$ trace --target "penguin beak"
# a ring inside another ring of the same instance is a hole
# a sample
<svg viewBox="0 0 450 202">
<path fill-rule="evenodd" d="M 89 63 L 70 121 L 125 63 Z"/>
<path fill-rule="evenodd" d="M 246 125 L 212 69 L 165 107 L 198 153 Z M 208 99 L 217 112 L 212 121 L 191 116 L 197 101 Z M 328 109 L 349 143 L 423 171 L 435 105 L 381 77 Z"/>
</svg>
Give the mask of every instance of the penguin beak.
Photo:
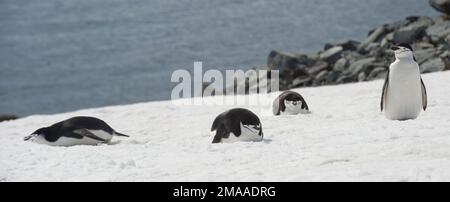
<svg viewBox="0 0 450 202">
<path fill-rule="evenodd" d="M 24 141 L 27 141 L 33 138 L 34 137 L 38 136 L 38 134 L 31 134 L 31 135 L 24 137 Z"/>
<path fill-rule="evenodd" d="M 394 47 L 393 45 L 390 49 L 393 51 L 399 50 L 400 48 L 399 47 L 394 45 Z"/>
</svg>

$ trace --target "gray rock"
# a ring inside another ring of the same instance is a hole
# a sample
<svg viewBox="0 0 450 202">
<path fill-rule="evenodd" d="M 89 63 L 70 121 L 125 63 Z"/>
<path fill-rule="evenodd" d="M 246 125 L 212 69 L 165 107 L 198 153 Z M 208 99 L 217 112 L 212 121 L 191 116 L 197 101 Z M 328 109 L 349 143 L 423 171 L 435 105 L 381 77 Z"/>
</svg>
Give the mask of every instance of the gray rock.
<svg viewBox="0 0 450 202">
<path fill-rule="evenodd" d="M 358 75 L 360 73 L 358 72 L 364 71 L 364 68 L 368 66 L 368 65 L 376 60 L 376 58 L 375 57 L 371 57 L 369 58 L 365 58 L 357 61 L 351 64 L 349 68 L 346 70 L 346 74 L 354 75 Z"/>
<path fill-rule="evenodd" d="M 328 74 L 328 71 L 326 70 L 324 70 L 322 71 L 316 75 L 314 79 L 315 79 L 315 82 L 322 82 L 320 81 L 325 80 Z"/>
<path fill-rule="evenodd" d="M 364 81 L 366 78 L 365 72 L 360 72 L 358 75 L 358 82 Z"/>
<path fill-rule="evenodd" d="M 337 81 L 339 74 L 340 76 L 340 72 L 332 71 L 331 70 L 327 76 L 326 81 L 326 83 L 330 84 L 335 83 L 336 79 Z"/>
<path fill-rule="evenodd" d="M 420 66 L 421 73 L 426 73 L 433 72 L 442 71 L 446 68 L 446 64 L 444 62 L 441 58 L 438 57 L 427 61 L 421 65 Z"/>
<path fill-rule="evenodd" d="M 278 51 L 271 51 L 268 57 L 267 61 L 267 65 L 270 69 L 281 70 L 286 69 L 290 69 L 292 70 L 297 68 L 306 66 L 313 62 L 307 55 L 295 55 L 290 53 Z"/>
<path fill-rule="evenodd" d="M 426 30 L 426 34 L 430 37 L 432 42 L 435 43 L 439 43 L 445 40 L 450 34 L 450 21 L 443 21 L 438 23 L 437 23 L 432 26 L 428 27 Z"/>
<path fill-rule="evenodd" d="M 349 63 L 353 63 L 357 61 L 358 60 L 365 58 L 364 56 L 355 51 L 346 51 L 341 55 L 343 55 L 343 59 L 344 57 L 348 62 Z"/>
<path fill-rule="evenodd" d="M 386 68 L 384 67 L 375 67 L 370 73 L 368 77 L 367 76 L 367 80 L 372 80 L 380 78 L 380 76 L 379 78 L 380 73 L 386 72 Z"/>
<path fill-rule="evenodd" d="M 434 46 L 434 45 L 430 43 L 426 42 L 422 42 L 424 41 L 420 42 L 419 42 L 412 45 L 414 50 L 430 49 L 435 47 Z"/>
<path fill-rule="evenodd" d="M 378 27 L 374 32 L 370 34 L 368 38 L 358 46 L 358 52 L 360 52 L 364 51 L 367 46 L 372 43 L 375 42 L 383 37 L 383 36 L 387 31 L 385 27 L 386 26 L 380 26 L 382 27 Z"/>
<path fill-rule="evenodd" d="M 394 34 L 393 32 L 388 34 L 381 40 L 380 47 L 385 48 L 387 47 L 393 42 L 394 38 Z"/>
<path fill-rule="evenodd" d="M 433 48 L 429 48 L 431 49 L 420 49 L 414 52 L 414 55 L 418 63 L 418 64 L 422 64 L 426 61 L 432 58 L 436 55 L 437 51 L 437 49 Z"/>
<path fill-rule="evenodd" d="M 309 67 L 307 71 L 309 75 L 314 75 L 318 73 L 323 70 L 327 69 L 328 67 L 328 63 L 323 61 L 317 61 L 316 64 L 315 64 L 311 67 Z"/>
<path fill-rule="evenodd" d="M 297 78 L 292 81 L 292 86 L 295 87 L 307 86 L 310 85 L 310 84 L 312 80 L 312 78 L 310 77 L 304 77 L 302 78 Z"/>
<path fill-rule="evenodd" d="M 429 0 L 429 3 L 433 8 L 442 13 L 444 13 L 448 15 L 450 15 L 450 0 Z"/>
<path fill-rule="evenodd" d="M 336 84 L 338 84 L 347 83 L 355 81 L 355 80 L 352 76 L 346 75 L 347 76 L 342 76 L 337 79 Z"/>
<path fill-rule="evenodd" d="M 12 120 L 18 119 L 20 117 L 13 115 L 0 115 L 0 122 Z"/>
<path fill-rule="evenodd" d="M 341 56 L 342 50 L 343 52 L 343 47 L 339 46 L 334 46 L 336 47 L 329 48 L 329 49 L 325 51 L 320 54 L 320 59 L 321 59 L 329 63 L 333 63 L 337 61 Z"/>
<path fill-rule="evenodd" d="M 327 50 L 331 48 L 336 46 L 340 46 L 342 47 L 344 51 L 356 51 L 358 47 L 361 43 L 361 42 L 354 40 L 347 40 L 349 41 L 338 42 L 334 44 L 330 43 L 327 43 L 324 48 L 324 50 Z"/>
<path fill-rule="evenodd" d="M 348 64 L 348 63 L 347 59 L 343 58 L 339 58 L 341 59 L 337 60 L 333 67 L 333 71 L 344 72 Z"/>
<path fill-rule="evenodd" d="M 404 27 L 403 27 L 398 30 L 394 32 L 394 41 L 397 43 L 411 43 L 415 41 L 426 28 L 434 24 L 434 20 L 428 17 L 418 17 L 418 19 Z"/>
</svg>

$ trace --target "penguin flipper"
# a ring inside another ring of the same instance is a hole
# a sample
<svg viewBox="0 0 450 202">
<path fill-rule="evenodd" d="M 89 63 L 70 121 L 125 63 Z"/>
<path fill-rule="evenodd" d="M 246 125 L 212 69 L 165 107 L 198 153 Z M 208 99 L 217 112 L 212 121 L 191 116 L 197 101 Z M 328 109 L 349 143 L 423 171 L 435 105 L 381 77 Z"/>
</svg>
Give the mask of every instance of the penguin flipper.
<svg viewBox="0 0 450 202">
<path fill-rule="evenodd" d="M 107 142 L 108 141 L 102 138 L 97 136 L 89 131 L 90 130 L 84 129 L 75 129 L 77 130 L 72 131 L 76 134 L 93 139 L 103 142 Z"/>
<path fill-rule="evenodd" d="M 388 69 L 386 76 L 382 91 L 382 93 L 380 105 L 381 111 L 383 111 L 385 103 L 386 103 L 388 87 L 389 85 L 389 71 Z"/>
<path fill-rule="evenodd" d="M 425 111 L 427 107 L 427 93 L 425 85 L 422 79 L 423 78 L 420 78 L 421 82 L 422 98 L 422 102 L 423 110 Z"/>
</svg>

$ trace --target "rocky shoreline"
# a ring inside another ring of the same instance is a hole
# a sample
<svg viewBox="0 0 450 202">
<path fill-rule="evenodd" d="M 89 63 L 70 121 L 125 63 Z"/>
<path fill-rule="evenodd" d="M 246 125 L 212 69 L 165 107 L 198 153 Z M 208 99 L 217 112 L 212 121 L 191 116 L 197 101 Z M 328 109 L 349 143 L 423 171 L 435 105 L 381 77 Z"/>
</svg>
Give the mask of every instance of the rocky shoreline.
<svg viewBox="0 0 450 202">
<path fill-rule="evenodd" d="M 367 38 L 363 41 L 351 40 L 334 43 L 329 43 L 325 44 L 324 49 L 313 54 L 291 53 L 274 50 L 270 52 L 267 61 L 267 68 L 270 70 L 280 70 L 280 90 L 309 86 L 332 85 L 353 82 L 369 81 L 385 77 L 389 65 L 393 60 L 393 54 L 389 51 L 389 47 L 395 43 L 407 43 L 411 44 L 413 48 L 422 73 L 450 70 L 450 0 L 430 0 L 430 5 L 437 10 L 444 13 L 443 15 L 435 18 L 424 16 L 412 16 L 400 21 L 389 24 L 385 24 L 370 31 Z"/>
</svg>

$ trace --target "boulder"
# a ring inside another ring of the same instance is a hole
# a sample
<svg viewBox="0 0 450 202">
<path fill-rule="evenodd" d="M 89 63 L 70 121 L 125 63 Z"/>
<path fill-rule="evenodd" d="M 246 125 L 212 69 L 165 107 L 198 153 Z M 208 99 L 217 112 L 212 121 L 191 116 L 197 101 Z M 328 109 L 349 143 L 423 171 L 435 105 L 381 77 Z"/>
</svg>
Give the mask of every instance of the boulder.
<svg viewBox="0 0 450 202">
<path fill-rule="evenodd" d="M 368 66 L 368 65 L 376 60 L 376 58 L 372 57 L 368 58 L 365 58 L 357 61 L 351 64 L 347 70 L 346 69 L 346 74 L 350 75 L 354 75 L 355 76 L 359 75 L 359 72 L 364 71 L 364 68 Z"/>
<path fill-rule="evenodd" d="M 447 37 L 450 36 L 450 21 L 440 21 L 442 22 L 438 22 L 432 26 L 431 26 L 426 29 L 426 33 L 428 37 L 430 37 L 432 42 L 438 44 L 436 43 L 441 43 L 446 40 Z"/>
<path fill-rule="evenodd" d="M 383 78 L 385 75 L 386 74 L 382 74 L 380 73 L 386 72 L 386 68 L 384 67 L 375 67 L 370 73 L 367 77 L 367 80 L 372 80 L 380 78 L 380 75 L 384 76 L 382 77 L 381 78 Z"/>
<path fill-rule="evenodd" d="M 432 72 L 443 71 L 446 67 L 446 65 L 444 61 L 439 57 L 432 59 L 427 61 L 421 65 L 420 66 L 421 73 L 427 73 Z"/>
<path fill-rule="evenodd" d="M 307 55 L 295 55 L 290 53 L 278 51 L 271 51 L 268 57 L 267 61 L 267 65 L 270 69 L 275 70 L 291 69 L 292 70 L 297 68 L 306 66 L 313 62 Z"/>
<path fill-rule="evenodd" d="M 352 76 L 346 75 L 345 76 L 341 76 L 336 80 L 336 84 L 348 83 L 351 82 L 355 81 L 355 80 Z"/>
<path fill-rule="evenodd" d="M 386 26 L 383 26 L 379 27 L 372 32 L 367 39 L 358 46 L 358 52 L 364 52 L 367 46 L 374 42 L 376 42 L 379 40 L 381 40 L 384 35 L 387 31 L 385 27 Z"/>
<path fill-rule="evenodd" d="M 437 49 L 433 48 L 429 48 L 431 49 L 420 49 L 414 52 L 414 55 L 418 64 L 422 64 L 428 60 L 434 57 L 435 57 L 436 53 L 437 53 Z"/>
<path fill-rule="evenodd" d="M 317 61 L 316 64 L 315 64 L 311 67 L 309 67 L 307 71 L 309 75 L 314 75 L 322 71 L 322 70 L 326 70 L 328 67 L 328 63 L 323 61 Z"/>
<path fill-rule="evenodd" d="M 429 4 L 435 9 L 440 12 L 445 14 L 450 15 L 450 0 L 429 0 Z"/>
<path fill-rule="evenodd" d="M 335 63 L 341 56 L 342 51 L 343 53 L 343 47 L 339 46 L 335 46 L 335 47 L 330 48 L 320 54 L 320 59 L 325 61 L 329 63 Z"/>
<path fill-rule="evenodd" d="M 328 71 L 326 70 L 324 70 L 320 72 L 315 76 L 314 80 L 315 78 L 315 82 L 319 82 L 318 83 L 322 82 L 322 80 L 325 80 L 328 74 Z"/>
<path fill-rule="evenodd" d="M 13 115 L 0 115 L 0 122 L 12 120 L 18 119 L 20 117 Z"/>
<path fill-rule="evenodd" d="M 346 58 L 339 58 L 341 59 L 337 60 L 333 67 L 333 71 L 342 72 L 344 72 L 348 64 L 348 62 Z"/>
<path fill-rule="evenodd" d="M 340 72 L 332 71 L 331 70 L 327 76 L 326 81 L 327 84 L 331 84 L 335 83 L 338 78 L 340 74 Z"/>
<path fill-rule="evenodd" d="M 429 17 L 417 17 L 417 20 L 410 20 L 413 22 L 402 28 L 394 32 L 394 42 L 399 43 L 408 43 L 410 44 L 420 37 L 424 31 L 425 30 L 430 26 L 433 25 L 434 21 Z M 409 17 L 412 18 L 414 17 Z"/>
<path fill-rule="evenodd" d="M 292 81 L 292 86 L 294 87 L 309 86 L 311 83 L 313 79 L 314 78 L 308 77 L 305 77 L 301 78 L 297 78 Z"/>
<path fill-rule="evenodd" d="M 358 47 L 361 43 L 361 42 L 354 40 L 347 40 L 349 41 L 345 41 L 334 43 L 336 44 L 328 43 L 326 44 L 324 48 L 324 50 L 327 50 L 336 46 L 341 46 L 343 49 L 343 51 L 356 51 Z"/>
</svg>

